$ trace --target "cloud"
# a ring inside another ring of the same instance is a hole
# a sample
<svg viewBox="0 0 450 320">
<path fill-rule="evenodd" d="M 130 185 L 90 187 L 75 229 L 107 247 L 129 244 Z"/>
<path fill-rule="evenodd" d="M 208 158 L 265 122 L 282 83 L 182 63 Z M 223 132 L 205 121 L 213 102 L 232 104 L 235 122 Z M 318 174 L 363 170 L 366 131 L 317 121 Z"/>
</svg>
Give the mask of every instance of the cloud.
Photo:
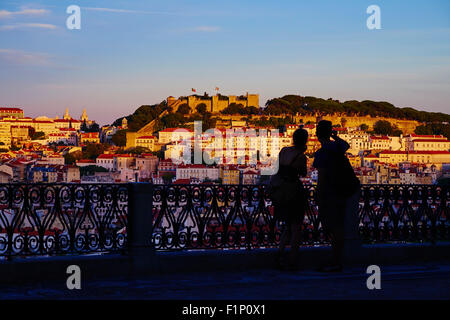
<svg viewBox="0 0 450 320">
<path fill-rule="evenodd" d="M 9 64 L 19 65 L 44 66 L 48 66 L 53 65 L 48 54 L 29 52 L 24 51 L 20 50 L 8 49 L 0 49 L 0 62 L 4 61 Z"/>
<path fill-rule="evenodd" d="M 16 11 L 0 10 L 0 19 L 5 18 L 9 18 L 17 16 L 21 16 L 32 15 L 30 16 L 42 15 L 48 13 L 49 11 L 45 9 L 35 9 L 23 8 L 19 11 Z"/>
<path fill-rule="evenodd" d="M 52 24 L 34 23 L 18 23 L 20 24 L 8 25 L 4 25 L 0 26 L 0 31 L 12 30 L 19 29 L 28 29 L 26 28 L 41 29 L 54 30 L 58 28 L 57 26 Z"/>
</svg>

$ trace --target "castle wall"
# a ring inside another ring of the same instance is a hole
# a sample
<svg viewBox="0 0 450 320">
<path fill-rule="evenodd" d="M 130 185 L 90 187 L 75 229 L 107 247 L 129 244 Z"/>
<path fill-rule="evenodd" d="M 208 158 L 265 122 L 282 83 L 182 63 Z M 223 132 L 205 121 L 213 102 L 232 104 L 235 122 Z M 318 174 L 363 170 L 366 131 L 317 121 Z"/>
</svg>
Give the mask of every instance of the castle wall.
<svg viewBox="0 0 450 320">
<path fill-rule="evenodd" d="M 139 136 L 141 135 L 137 132 L 126 132 L 126 149 L 131 148 L 137 147 L 136 146 L 136 137 L 137 139 L 139 134 Z"/>
<path fill-rule="evenodd" d="M 396 126 L 405 134 L 409 134 L 414 133 L 415 128 L 421 124 L 417 121 L 413 120 L 404 120 L 391 118 L 381 117 L 360 116 L 332 115 L 327 115 L 319 117 L 321 119 L 331 121 L 335 125 L 342 125 L 342 119 L 345 119 L 345 127 L 357 127 L 363 124 L 368 124 L 369 130 L 373 130 L 374 124 L 378 121 L 383 120 L 387 121 Z M 300 115 L 294 117 L 295 123 L 299 123 L 302 119 L 304 124 L 310 121 L 316 123 L 318 119 L 318 115 Z"/>
<path fill-rule="evenodd" d="M 214 107 L 212 111 L 213 113 L 217 113 L 220 112 L 228 107 L 229 104 L 227 100 L 218 100 L 217 104 Z"/>
<path fill-rule="evenodd" d="M 208 112 L 217 113 L 227 108 L 231 103 L 241 104 L 245 107 L 253 106 L 255 107 L 259 107 L 259 94 L 248 94 L 246 98 L 240 99 L 236 96 L 228 96 L 228 100 L 221 100 L 218 95 L 207 98 L 201 98 L 194 96 L 190 96 L 186 98 L 182 99 L 176 99 L 172 97 L 167 97 L 167 102 L 168 106 L 172 107 L 174 112 L 178 111 L 179 106 L 183 104 L 188 104 L 192 112 L 196 112 L 196 107 L 200 104 L 205 104 Z"/>
<path fill-rule="evenodd" d="M 248 107 L 252 106 L 260 108 L 259 107 L 259 95 L 255 94 L 248 94 L 247 99 L 247 105 Z"/>
</svg>

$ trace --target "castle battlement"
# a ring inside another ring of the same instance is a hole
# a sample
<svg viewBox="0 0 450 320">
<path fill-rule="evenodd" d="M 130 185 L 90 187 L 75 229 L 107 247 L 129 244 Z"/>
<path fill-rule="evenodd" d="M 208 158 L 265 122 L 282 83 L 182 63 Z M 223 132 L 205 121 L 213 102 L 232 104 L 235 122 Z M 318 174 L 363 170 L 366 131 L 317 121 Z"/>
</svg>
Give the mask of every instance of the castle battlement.
<svg viewBox="0 0 450 320">
<path fill-rule="evenodd" d="M 218 94 L 212 97 L 208 96 L 203 96 L 193 95 L 186 97 L 181 97 L 177 99 L 171 96 L 167 98 L 167 105 L 173 109 L 173 111 L 177 111 L 180 106 L 186 103 L 190 108 L 192 112 L 196 112 L 196 109 L 199 105 L 204 104 L 207 111 L 212 113 L 216 113 L 220 112 L 225 109 L 231 104 L 241 104 L 245 107 L 251 107 L 251 106 L 259 108 L 259 94 L 247 94 L 243 96 L 233 96 L 235 95 L 225 96 Z"/>
</svg>

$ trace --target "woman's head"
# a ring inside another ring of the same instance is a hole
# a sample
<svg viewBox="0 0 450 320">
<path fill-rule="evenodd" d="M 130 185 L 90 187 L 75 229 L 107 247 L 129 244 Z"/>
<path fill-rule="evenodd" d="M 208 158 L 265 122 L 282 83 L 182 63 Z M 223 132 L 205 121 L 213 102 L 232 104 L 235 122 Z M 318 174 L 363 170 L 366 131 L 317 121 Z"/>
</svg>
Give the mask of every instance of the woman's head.
<svg viewBox="0 0 450 320">
<path fill-rule="evenodd" d="M 319 140 L 329 140 L 332 134 L 332 121 L 322 120 L 318 123 L 316 130 L 316 134 Z"/>
<path fill-rule="evenodd" d="M 306 145 L 308 138 L 308 134 L 306 130 L 301 128 L 295 131 L 293 135 L 293 142 L 295 147 L 300 150 L 305 151 L 306 149 Z"/>
</svg>

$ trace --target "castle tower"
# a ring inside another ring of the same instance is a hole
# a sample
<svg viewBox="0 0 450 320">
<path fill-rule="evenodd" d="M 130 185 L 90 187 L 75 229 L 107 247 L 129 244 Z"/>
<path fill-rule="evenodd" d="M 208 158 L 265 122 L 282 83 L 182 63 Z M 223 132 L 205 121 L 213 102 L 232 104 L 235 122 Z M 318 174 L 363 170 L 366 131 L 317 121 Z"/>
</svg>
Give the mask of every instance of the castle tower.
<svg viewBox="0 0 450 320">
<path fill-rule="evenodd" d="M 66 108 L 65 113 L 63 117 L 63 119 L 68 120 L 72 119 L 71 118 L 71 116 L 69 114 L 69 110 L 70 109 Z"/>
<path fill-rule="evenodd" d="M 88 117 L 86 111 L 85 107 L 84 109 L 83 107 L 83 112 L 81 116 L 81 120 L 82 122 L 86 122 L 87 124 L 88 120 Z"/>
<path fill-rule="evenodd" d="M 126 118 L 124 117 L 122 120 L 122 129 L 128 129 L 128 122 Z"/>
</svg>

